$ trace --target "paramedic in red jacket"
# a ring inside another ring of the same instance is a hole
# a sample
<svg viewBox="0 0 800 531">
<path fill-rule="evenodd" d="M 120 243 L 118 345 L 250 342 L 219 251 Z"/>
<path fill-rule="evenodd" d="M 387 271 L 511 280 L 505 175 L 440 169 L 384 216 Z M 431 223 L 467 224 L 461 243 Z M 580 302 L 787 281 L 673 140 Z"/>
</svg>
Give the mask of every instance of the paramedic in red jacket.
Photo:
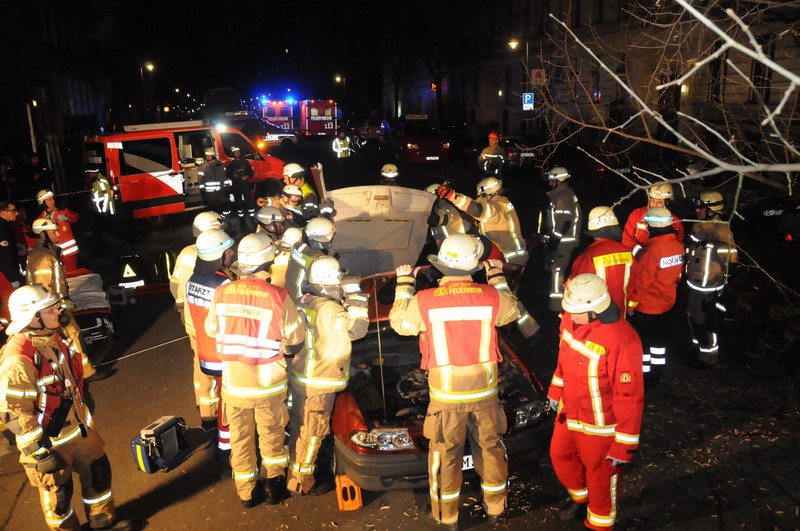
<svg viewBox="0 0 800 531">
<path fill-rule="evenodd" d="M 611 299 L 604 281 L 594 274 L 581 274 L 567 282 L 562 303 L 564 314 L 560 327 L 560 341 L 557 365 L 548 393 L 551 408 L 557 412 L 550 450 L 551 459 L 557 478 L 568 491 L 570 498 L 561 508 L 558 519 L 565 520 L 585 516 L 584 525 L 590 529 L 605 530 L 613 527 L 617 512 L 618 478 L 624 464 L 632 460 L 638 448 L 644 396 L 642 373 L 642 345 L 634 329 L 620 314 L 620 310 Z"/>
<path fill-rule="evenodd" d="M 644 245 L 648 242 L 650 237 L 647 224 L 644 219 L 645 214 L 649 208 L 664 207 L 665 209 L 674 197 L 673 186 L 669 183 L 659 183 L 651 186 L 648 191 L 649 199 L 648 205 L 633 210 L 629 216 L 624 228 L 621 242 L 633 251 L 634 256 L 638 255 Z M 678 241 L 683 241 L 684 233 L 684 228 L 682 223 L 678 217 L 673 215 L 673 226 L 677 232 Z"/>
</svg>

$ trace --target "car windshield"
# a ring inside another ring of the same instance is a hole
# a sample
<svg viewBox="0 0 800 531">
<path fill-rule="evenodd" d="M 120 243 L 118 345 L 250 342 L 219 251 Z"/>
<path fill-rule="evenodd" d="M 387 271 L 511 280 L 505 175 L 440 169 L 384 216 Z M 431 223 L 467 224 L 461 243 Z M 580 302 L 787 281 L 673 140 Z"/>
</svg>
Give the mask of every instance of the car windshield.
<svg viewBox="0 0 800 531">
<path fill-rule="evenodd" d="M 409 136 L 440 136 L 440 133 L 433 123 L 422 121 L 410 121 L 405 124 L 405 134 Z"/>
</svg>

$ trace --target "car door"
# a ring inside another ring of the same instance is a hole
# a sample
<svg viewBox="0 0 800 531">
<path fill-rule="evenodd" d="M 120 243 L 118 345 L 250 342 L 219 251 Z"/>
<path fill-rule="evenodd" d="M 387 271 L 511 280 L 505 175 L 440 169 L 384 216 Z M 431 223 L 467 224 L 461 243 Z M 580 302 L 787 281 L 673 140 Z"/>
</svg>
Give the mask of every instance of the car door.
<svg viewBox="0 0 800 531">
<path fill-rule="evenodd" d="M 120 196 L 126 207 L 130 209 L 134 218 L 144 218 L 183 211 L 185 209 L 183 179 L 179 169 L 174 140 L 171 135 L 155 135 L 151 137 L 127 139 L 114 144 L 118 152 L 120 172 L 119 181 Z"/>
</svg>

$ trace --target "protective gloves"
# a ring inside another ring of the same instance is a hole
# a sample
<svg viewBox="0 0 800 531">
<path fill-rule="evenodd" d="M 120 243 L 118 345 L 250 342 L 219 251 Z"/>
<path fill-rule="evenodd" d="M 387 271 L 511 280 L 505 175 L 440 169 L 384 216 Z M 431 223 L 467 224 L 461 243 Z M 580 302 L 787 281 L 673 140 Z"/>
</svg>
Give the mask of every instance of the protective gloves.
<svg viewBox="0 0 800 531">
<path fill-rule="evenodd" d="M 436 191 L 436 195 L 440 198 L 449 200 L 454 197 L 455 193 L 453 189 L 446 186 L 439 186 Z"/>
<path fill-rule="evenodd" d="M 334 208 L 334 203 L 333 199 L 329 198 L 324 198 L 320 203 L 320 208 L 319 210 L 322 215 L 326 214 L 335 215 L 336 212 Z"/>
<path fill-rule="evenodd" d="M 360 276 L 351 276 L 343 276 L 340 282 L 340 285 L 345 296 L 360 292 L 361 290 L 360 286 L 361 278 Z"/>
<path fill-rule="evenodd" d="M 44 474 L 50 474 L 56 472 L 65 468 L 66 464 L 60 456 L 52 451 L 48 451 L 41 456 L 36 458 L 37 462 L 36 467 L 38 471 Z"/>
<path fill-rule="evenodd" d="M 549 406 L 552 411 L 555 412 L 557 411 L 559 402 L 557 400 L 549 399 Z"/>
<path fill-rule="evenodd" d="M 623 461 L 612 457 L 608 455 L 607 454 L 606 459 L 606 460 L 610 460 L 613 467 L 619 467 L 629 463 L 629 461 Z"/>
</svg>

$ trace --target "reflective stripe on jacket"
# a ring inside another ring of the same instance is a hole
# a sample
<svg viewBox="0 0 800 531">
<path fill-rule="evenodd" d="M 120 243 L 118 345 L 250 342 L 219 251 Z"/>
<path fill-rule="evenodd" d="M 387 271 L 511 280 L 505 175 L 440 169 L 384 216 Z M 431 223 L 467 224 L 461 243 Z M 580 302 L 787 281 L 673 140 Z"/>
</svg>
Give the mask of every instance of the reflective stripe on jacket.
<svg viewBox="0 0 800 531">
<path fill-rule="evenodd" d="M 230 282 L 230 278 L 222 271 L 217 271 L 210 275 L 203 275 L 193 274 L 189 279 L 186 285 L 186 303 L 196 334 L 196 342 L 200 368 L 203 373 L 213 376 L 222 376 L 222 363 L 217 352 L 215 338 L 206 333 L 204 326 L 216 288 L 226 283 Z"/>
<path fill-rule="evenodd" d="M 569 186 L 564 183 L 559 183 L 555 188 L 547 192 L 550 203 L 546 220 L 547 232 L 551 237 L 564 244 L 577 245 L 579 241 L 579 236 L 578 232 L 581 224 L 581 210 L 577 197 Z"/>
<path fill-rule="evenodd" d="M 588 246 L 572 263 L 570 276 L 567 281 L 580 274 L 590 273 L 596 275 L 605 280 L 612 299 L 622 311 L 626 308 L 626 294 L 629 283 L 633 261 L 633 256 L 629 248 L 617 241 L 604 238 L 600 238 Z"/>
<path fill-rule="evenodd" d="M 623 229 L 622 242 L 628 249 L 632 249 L 637 246 L 642 247 L 647 244 L 650 239 L 647 223 L 643 220 L 649 206 L 645 206 L 633 210 L 629 216 Z M 673 214 L 673 226 L 677 231 L 677 239 L 682 242 L 684 238 L 684 226 L 678 217 Z"/>
<path fill-rule="evenodd" d="M 28 284 L 40 284 L 60 299 L 68 299 L 68 288 L 64 266 L 54 250 L 45 246 L 43 240 L 38 240 L 36 245 L 31 251 L 26 266 L 26 280 Z"/>
<path fill-rule="evenodd" d="M 525 244 L 521 236 L 521 228 L 518 217 L 513 205 L 506 197 L 499 195 L 488 196 L 484 195 L 474 200 L 461 194 L 456 194 L 453 199 L 453 204 L 461 210 L 474 217 L 482 234 L 489 238 L 501 251 L 506 262 L 519 265 L 525 265 L 528 259 L 528 255 Z"/>
<path fill-rule="evenodd" d="M 183 321 L 187 332 L 194 333 L 194 327 L 188 310 L 185 306 L 186 284 L 193 273 L 197 257 L 196 245 L 188 245 L 182 249 L 175 261 L 175 264 L 170 279 L 170 290 L 175 300 L 176 306 L 183 309 L 182 315 Z"/>
<path fill-rule="evenodd" d="M 727 282 L 728 264 L 738 261 L 738 253 L 729 224 L 723 223 L 705 222 L 695 224 L 688 239 L 686 273 L 687 285 L 693 290 L 703 292 L 712 292 L 722 290 Z"/>
</svg>

